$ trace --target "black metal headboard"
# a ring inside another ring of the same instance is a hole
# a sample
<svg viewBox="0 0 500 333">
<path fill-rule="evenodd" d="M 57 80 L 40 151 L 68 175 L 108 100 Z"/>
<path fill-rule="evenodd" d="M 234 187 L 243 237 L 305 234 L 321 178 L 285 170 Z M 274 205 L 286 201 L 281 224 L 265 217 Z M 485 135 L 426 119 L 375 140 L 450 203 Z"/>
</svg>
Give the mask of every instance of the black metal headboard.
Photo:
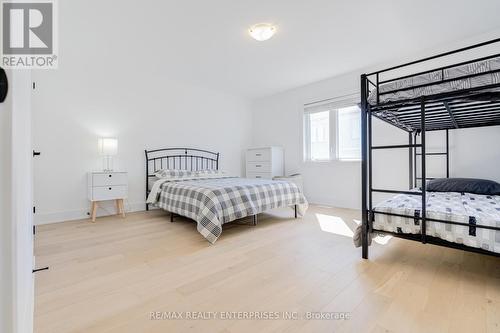
<svg viewBox="0 0 500 333">
<path fill-rule="evenodd" d="M 187 148 L 163 148 L 165 149 L 145 150 L 146 162 L 146 200 L 149 193 L 149 179 L 155 176 L 156 172 L 162 169 L 173 169 L 194 171 L 205 170 L 219 170 L 219 153 L 199 149 Z M 146 210 L 150 209 L 146 203 Z"/>
</svg>

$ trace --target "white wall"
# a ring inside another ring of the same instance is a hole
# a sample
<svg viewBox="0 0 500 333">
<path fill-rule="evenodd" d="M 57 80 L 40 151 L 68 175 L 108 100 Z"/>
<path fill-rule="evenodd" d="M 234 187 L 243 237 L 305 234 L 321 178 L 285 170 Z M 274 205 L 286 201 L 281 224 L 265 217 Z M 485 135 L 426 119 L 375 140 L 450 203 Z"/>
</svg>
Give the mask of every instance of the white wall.
<svg viewBox="0 0 500 333">
<path fill-rule="evenodd" d="M 283 146 L 285 150 L 285 165 L 286 173 L 302 173 L 304 177 L 304 191 L 310 202 L 348 208 L 359 208 L 361 199 L 361 175 L 360 162 L 333 161 L 324 163 L 303 162 L 303 154 L 302 117 L 304 104 L 359 92 L 360 75 L 371 70 L 364 69 L 308 85 L 255 101 L 253 105 L 253 144 L 258 146 L 269 145 Z M 476 129 L 462 129 L 450 132 L 451 177 L 470 177 L 492 179 L 500 182 L 500 174 L 497 167 L 500 163 L 500 126 Z M 394 151 L 375 151 L 373 156 L 374 160 L 373 171 L 373 187 L 377 188 L 408 189 L 408 150 Z M 374 134 L 374 145 L 385 144 L 407 144 L 409 134 L 375 119 L 373 124 Z M 444 159 L 437 157 L 428 157 L 428 176 L 445 176 L 445 168 Z M 445 141 L 442 133 L 429 134 L 427 143 L 429 151 L 441 151 Z M 492 36 L 482 36 L 472 40 L 442 48 L 446 50 L 453 49 L 479 41 L 488 40 Z M 480 57 L 480 52 L 474 51 L 465 57 Z M 434 67 L 445 63 L 441 60 L 430 65 Z M 465 58 L 454 57 L 450 61 L 459 61 Z M 383 196 L 374 196 L 375 202 Z M 415 60 L 426 54 L 414 56 Z M 406 60 L 392 62 L 396 65 Z M 413 67 L 413 71 L 425 69 Z M 437 51 L 426 51 L 427 55 Z M 383 65 L 376 68 L 378 69 L 389 66 Z M 489 53 L 493 48 L 487 48 Z"/>
<path fill-rule="evenodd" d="M 97 149 L 98 136 L 113 136 L 119 139 L 118 155 L 115 160 L 115 169 L 126 169 L 129 173 L 129 193 L 128 208 L 133 210 L 144 209 L 145 182 L 144 149 L 162 148 L 179 146 L 204 148 L 222 153 L 220 167 L 232 174 L 240 175 L 243 171 L 243 151 L 251 142 L 251 114 L 250 103 L 246 100 L 192 84 L 171 79 L 161 60 L 161 54 L 151 54 L 140 48 L 140 28 L 148 29 L 147 17 L 135 17 L 132 25 L 110 26 L 106 12 L 99 12 L 93 20 L 94 8 L 83 1 L 73 3 L 60 1 L 59 70 L 37 71 L 34 76 L 37 86 L 33 96 L 34 122 L 34 148 L 42 152 L 41 156 L 35 160 L 35 203 L 37 207 L 36 223 L 46 223 L 86 217 L 88 210 L 86 172 L 103 167 Z M 161 52 L 175 52 L 166 41 L 158 40 L 164 48 Z M 114 212 L 113 206 L 109 204 L 108 212 Z M 115 14 L 116 6 L 109 9 Z M 123 12 L 119 20 L 126 18 Z M 100 214 L 108 213 L 100 209 Z"/>
<path fill-rule="evenodd" d="M 359 90 L 359 75 L 353 73 L 312 84 L 280 94 L 256 101 L 253 106 L 253 144 L 257 146 L 268 145 L 275 145 L 285 147 L 285 168 L 287 174 L 299 172 L 303 174 L 304 180 L 304 191 L 310 202 L 344 207 L 356 208 L 360 207 L 360 179 L 361 171 L 359 162 L 343 161 L 321 162 L 303 162 L 303 141 L 302 130 L 303 108 L 304 104 L 333 97 L 351 94 Z M 396 187 L 402 183 L 407 183 L 408 176 L 407 153 L 396 152 L 402 158 L 396 158 L 389 164 L 375 163 L 374 168 L 374 177 L 382 173 L 382 167 L 390 169 L 393 177 L 387 180 L 386 187 Z M 376 120 L 373 124 L 375 134 L 384 131 L 384 136 L 375 135 L 374 144 L 391 144 L 404 143 L 408 140 L 406 133 Z M 387 159 L 383 156 L 379 156 L 381 162 Z"/>
<path fill-rule="evenodd" d="M 52 75 L 38 75 L 34 122 L 34 147 L 43 153 L 35 162 L 35 203 L 37 207 L 36 223 L 46 223 L 86 217 L 88 210 L 86 172 L 103 167 L 97 151 L 97 139 L 100 135 L 117 137 L 119 142 L 118 155 L 115 159 L 115 168 L 129 171 L 129 190 L 128 209 L 135 210 L 144 208 L 145 164 L 144 150 L 171 147 L 196 147 L 221 152 L 221 169 L 239 176 L 243 171 L 242 150 L 249 145 L 251 120 L 248 104 L 240 99 L 195 87 L 177 84 L 158 78 L 144 78 L 134 75 L 134 79 L 144 82 L 131 92 L 128 81 L 117 72 L 101 77 L 97 83 L 84 77 L 80 70 L 68 66 L 62 67 Z M 70 88 L 65 82 L 75 76 L 82 78 Z M 114 212 L 111 204 L 108 212 Z"/>
</svg>

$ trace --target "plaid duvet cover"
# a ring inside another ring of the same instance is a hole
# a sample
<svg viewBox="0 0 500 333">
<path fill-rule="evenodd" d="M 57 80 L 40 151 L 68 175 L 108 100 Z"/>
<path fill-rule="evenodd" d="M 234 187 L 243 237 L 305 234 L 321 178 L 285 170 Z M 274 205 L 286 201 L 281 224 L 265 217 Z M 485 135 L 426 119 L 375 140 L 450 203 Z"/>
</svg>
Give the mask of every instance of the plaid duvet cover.
<svg viewBox="0 0 500 333">
<path fill-rule="evenodd" d="M 307 208 L 307 201 L 295 183 L 260 179 L 251 179 L 232 177 L 223 177 L 218 178 L 169 181 L 162 184 L 157 202 L 157 206 L 163 209 L 192 219 L 197 222 L 197 229 L 210 243 L 214 243 L 222 233 L 222 224 L 245 217 L 255 215 L 274 208 L 298 205 L 298 212 L 302 217 Z"/>
<path fill-rule="evenodd" d="M 427 192 L 426 217 L 447 221 L 466 223 L 469 226 L 456 225 L 427 221 L 426 226 L 426 234 L 435 237 L 451 242 L 495 252 L 500 253 L 500 231 L 478 228 L 474 225 L 483 225 L 495 227 L 500 227 L 500 196 L 481 195 L 468 193 L 448 192 Z M 377 204 L 373 209 L 376 211 L 399 214 L 409 216 L 420 216 L 422 204 L 420 196 L 401 194 Z M 410 218 L 386 215 L 375 213 L 374 217 L 373 228 L 380 230 L 400 233 L 421 234 L 421 220 Z"/>
</svg>

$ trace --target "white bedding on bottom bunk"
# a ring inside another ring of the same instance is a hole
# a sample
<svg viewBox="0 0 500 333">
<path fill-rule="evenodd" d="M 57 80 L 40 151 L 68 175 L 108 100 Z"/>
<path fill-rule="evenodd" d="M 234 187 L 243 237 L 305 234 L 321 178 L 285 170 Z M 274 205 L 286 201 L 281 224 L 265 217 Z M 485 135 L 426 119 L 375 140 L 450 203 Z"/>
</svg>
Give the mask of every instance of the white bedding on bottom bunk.
<svg viewBox="0 0 500 333">
<path fill-rule="evenodd" d="M 447 241 L 495 252 L 500 253 L 500 231 L 479 228 L 475 228 L 472 224 L 500 227 L 500 196 L 492 196 L 452 192 L 427 192 L 426 216 L 430 218 L 471 224 L 469 226 L 453 225 L 430 221 L 426 222 L 426 235 L 436 237 Z M 422 205 L 420 196 L 401 194 L 375 205 L 374 210 L 384 212 L 413 216 L 420 213 Z M 421 225 L 420 220 L 411 218 L 392 216 L 375 213 L 375 218 L 373 224 L 374 229 L 400 233 L 421 234 Z"/>
</svg>

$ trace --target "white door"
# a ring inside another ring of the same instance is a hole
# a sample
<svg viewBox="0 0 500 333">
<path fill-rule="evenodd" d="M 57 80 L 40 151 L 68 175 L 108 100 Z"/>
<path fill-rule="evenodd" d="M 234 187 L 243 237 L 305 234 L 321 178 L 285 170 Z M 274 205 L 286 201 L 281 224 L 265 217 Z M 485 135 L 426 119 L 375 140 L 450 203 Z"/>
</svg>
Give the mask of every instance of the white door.
<svg viewBox="0 0 500 333">
<path fill-rule="evenodd" d="M 10 93 L 4 103 L 0 103 L 0 205 L 0 296 L 0 332 L 11 332 L 13 329 L 13 321 L 12 317 L 13 311 L 13 295 L 12 291 L 13 285 L 13 271 L 12 264 L 14 252 L 12 245 L 12 234 L 13 230 L 12 215 L 11 175 L 11 161 L 12 139 L 11 135 L 12 123 L 12 110 Z M 7 73 L 8 78 L 10 79 L 10 73 Z"/>
<path fill-rule="evenodd" d="M 11 70 L 10 94 L 12 113 L 12 172 L 11 190 L 12 196 L 12 211 L 13 235 L 12 239 L 13 257 L 13 332 L 18 333 L 33 332 L 34 285 L 33 270 L 34 266 L 33 247 L 33 174 L 32 167 L 33 159 L 32 155 L 31 118 L 31 71 L 25 70 Z"/>
</svg>

